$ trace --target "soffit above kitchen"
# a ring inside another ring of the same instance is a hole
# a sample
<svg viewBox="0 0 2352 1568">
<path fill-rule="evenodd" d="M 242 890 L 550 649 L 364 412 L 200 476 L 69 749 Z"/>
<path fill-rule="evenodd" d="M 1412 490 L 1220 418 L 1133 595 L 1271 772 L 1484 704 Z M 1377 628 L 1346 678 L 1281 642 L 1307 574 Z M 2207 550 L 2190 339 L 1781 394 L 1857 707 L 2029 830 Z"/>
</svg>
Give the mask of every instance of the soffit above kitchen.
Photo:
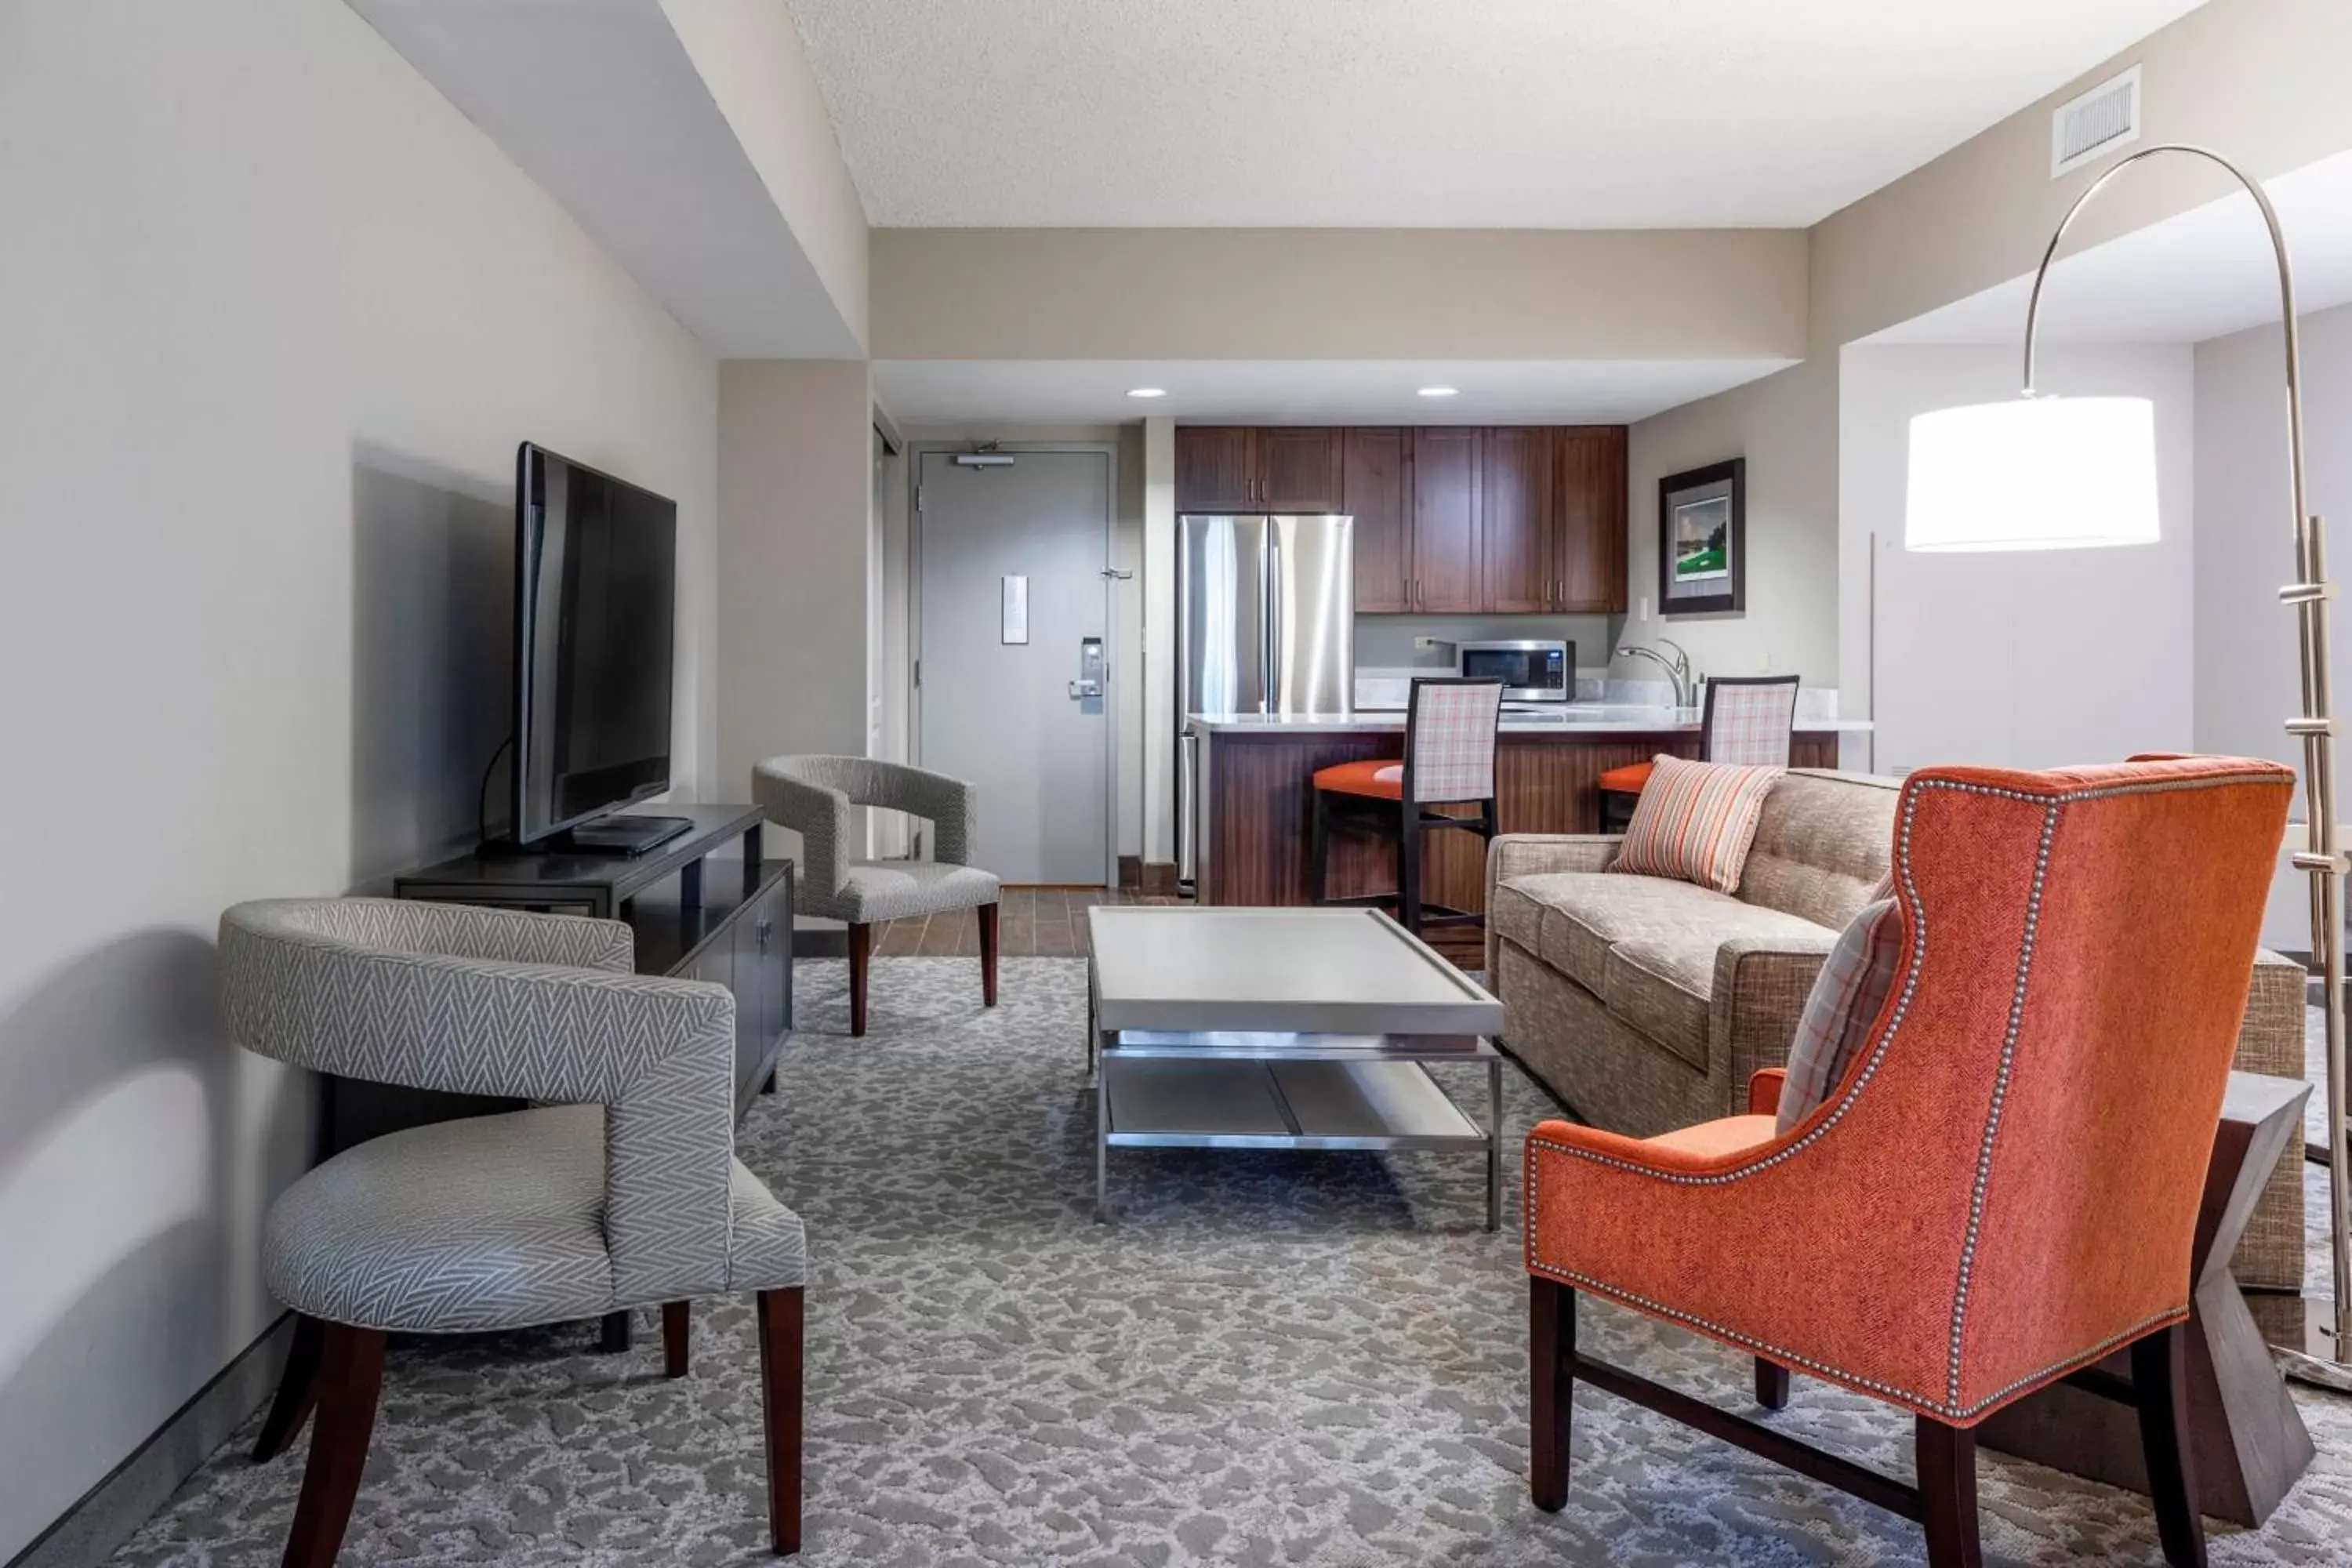
<svg viewBox="0 0 2352 1568">
<path fill-rule="evenodd" d="M 878 227 L 1256 226 L 1559 228 L 1805 227 L 1993 124 L 2194 8 L 2193 0 L 789 0 L 868 217 Z"/>
<path fill-rule="evenodd" d="M 1793 358 L 1459 361 L 1316 360 L 1308 361 L 876 361 L 876 397 L 895 419 L 910 426 L 980 421 L 1023 425 L 1120 423 L 1149 416 L 1215 423 L 1379 426 L 1382 425 L 1628 424 L 1789 367 Z M 1444 396 L 1424 396 L 1423 389 L 1452 389 Z"/>
</svg>

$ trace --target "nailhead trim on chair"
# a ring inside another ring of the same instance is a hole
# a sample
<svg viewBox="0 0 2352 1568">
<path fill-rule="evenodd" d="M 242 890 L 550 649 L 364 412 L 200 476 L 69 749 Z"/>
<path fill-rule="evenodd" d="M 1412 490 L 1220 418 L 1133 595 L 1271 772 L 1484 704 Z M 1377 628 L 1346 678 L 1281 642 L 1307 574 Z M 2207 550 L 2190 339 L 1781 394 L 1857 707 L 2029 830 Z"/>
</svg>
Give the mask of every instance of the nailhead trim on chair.
<svg viewBox="0 0 2352 1568">
<path fill-rule="evenodd" d="M 1962 1342 L 1974 1256 L 1979 1243 L 1990 1169 L 2010 1083 L 2034 954 L 2040 907 L 2046 881 L 2051 845 L 2064 802 L 2053 801 L 2047 805 L 2037 847 L 2034 871 L 2028 897 L 2016 978 L 1971 1192 L 1969 1215 L 1956 1286 L 1950 1333 L 1948 1404 L 1958 1404 Z M 1905 823 L 1906 852 L 1909 822 Z M 1910 882 L 1906 853 L 1906 881 Z"/>
<path fill-rule="evenodd" d="M 1868 1085 L 1897 1035 L 1909 1008 L 1927 948 L 1927 918 L 1909 872 L 1910 838 L 1918 795 L 1933 789 L 1995 797 L 2042 805 L 2045 811 L 2027 910 L 2016 984 L 1971 1199 L 1971 1213 L 1955 1292 L 1948 1391 L 1942 1401 L 1826 1365 L 1710 1321 L 1570 1271 L 1534 1262 L 1538 1183 L 1525 1184 L 1523 1229 L 1528 1268 L 1763 1352 L 1769 1357 L 1894 1399 L 1930 1415 L 1963 1421 L 1998 1404 L 2016 1391 L 2092 1363 L 2158 1327 L 2187 1320 L 2186 1306 L 2152 1316 L 2086 1353 L 2032 1372 L 1966 1407 L 1958 1405 L 1962 1328 L 1992 1148 L 2011 1075 L 2050 852 L 2061 807 L 2070 802 L 2232 785 L 2247 782 L 2247 775 L 2232 773 L 2206 778 L 2106 785 L 2052 795 L 1951 780 L 1926 780 L 1906 793 L 1897 837 L 1906 901 L 1912 917 L 1913 956 L 1885 1030 L 1864 1067 L 1826 1118 L 1801 1138 L 1764 1158 L 1729 1172 L 1703 1176 L 1666 1172 L 1547 1140 L 1529 1137 L 1528 1149 L 1548 1151 L 1675 1184 L 1700 1186 L 1727 1184 L 1774 1166 L 1805 1148 L 1837 1124 Z"/>
</svg>

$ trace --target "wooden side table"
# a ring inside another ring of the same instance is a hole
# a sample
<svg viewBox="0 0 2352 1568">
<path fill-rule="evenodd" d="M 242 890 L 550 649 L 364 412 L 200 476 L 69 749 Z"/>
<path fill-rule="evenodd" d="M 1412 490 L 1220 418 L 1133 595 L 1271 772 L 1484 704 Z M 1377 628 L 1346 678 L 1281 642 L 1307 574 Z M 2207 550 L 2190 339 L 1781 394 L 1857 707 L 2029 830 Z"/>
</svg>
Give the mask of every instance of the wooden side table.
<svg viewBox="0 0 2352 1568">
<path fill-rule="evenodd" d="M 2258 1527 L 2271 1513 L 2315 1458 L 2314 1445 L 2228 1265 L 2267 1180 L 2291 1140 L 2300 1142 L 2309 1084 L 2286 1079 L 2232 1073 L 2211 1157 L 2192 1251 L 2192 1310 L 2187 1340 L 2188 1418 L 2200 1510 L 2210 1517 Z M 2066 1471 L 2146 1493 L 2147 1485 L 2136 1414 L 2129 1406 L 2063 1382 L 2000 1410 L 1977 1428 L 1981 1444 Z M 2090 1377 L 2129 1380 L 2128 1353 L 2104 1361 Z"/>
</svg>

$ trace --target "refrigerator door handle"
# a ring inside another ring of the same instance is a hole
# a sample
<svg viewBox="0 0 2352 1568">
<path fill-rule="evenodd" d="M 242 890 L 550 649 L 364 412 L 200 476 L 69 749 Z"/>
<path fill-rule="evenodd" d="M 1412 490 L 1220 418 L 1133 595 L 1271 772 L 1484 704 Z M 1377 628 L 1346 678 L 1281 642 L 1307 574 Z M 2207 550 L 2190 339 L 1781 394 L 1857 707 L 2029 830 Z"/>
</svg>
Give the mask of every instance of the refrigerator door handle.
<svg viewBox="0 0 2352 1568">
<path fill-rule="evenodd" d="M 1197 880 L 1196 846 L 1199 749 L 1199 737 L 1189 729 L 1180 737 L 1176 830 L 1178 873 L 1180 879 L 1187 884 Z"/>
<path fill-rule="evenodd" d="M 1286 566 L 1281 550 L 1279 531 L 1270 519 L 1266 537 L 1266 568 L 1265 572 L 1266 608 L 1265 616 L 1265 647 L 1264 663 L 1266 691 L 1265 711 L 1269 714 L 1279 713 L 1286 696 L 1282 663 L 1282 619 Z"/>
</svg>

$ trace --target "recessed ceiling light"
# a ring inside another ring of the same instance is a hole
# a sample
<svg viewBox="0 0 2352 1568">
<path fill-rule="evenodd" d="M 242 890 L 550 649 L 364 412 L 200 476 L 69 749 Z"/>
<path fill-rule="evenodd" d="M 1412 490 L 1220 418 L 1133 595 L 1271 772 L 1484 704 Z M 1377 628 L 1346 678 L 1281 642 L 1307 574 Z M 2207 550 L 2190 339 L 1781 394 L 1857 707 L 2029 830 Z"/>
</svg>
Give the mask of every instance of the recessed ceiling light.
<svg viewBox="0 0 2352 1568">
<path fill-rule="evenodd" d="M 1418 395 L 1426 398 L 1447 398 L 1458 395 L 1458 388 L 1441 384 L 1418 388 Z"/>
<path fill-rule="evenodd" d="M 1148 399 L 1154 399 L 1165 396 L 1166 393 L 1164 388 L 1150 386 L 1130 388 L 1127 394 L 1130 398 Z"/>
</svg>

